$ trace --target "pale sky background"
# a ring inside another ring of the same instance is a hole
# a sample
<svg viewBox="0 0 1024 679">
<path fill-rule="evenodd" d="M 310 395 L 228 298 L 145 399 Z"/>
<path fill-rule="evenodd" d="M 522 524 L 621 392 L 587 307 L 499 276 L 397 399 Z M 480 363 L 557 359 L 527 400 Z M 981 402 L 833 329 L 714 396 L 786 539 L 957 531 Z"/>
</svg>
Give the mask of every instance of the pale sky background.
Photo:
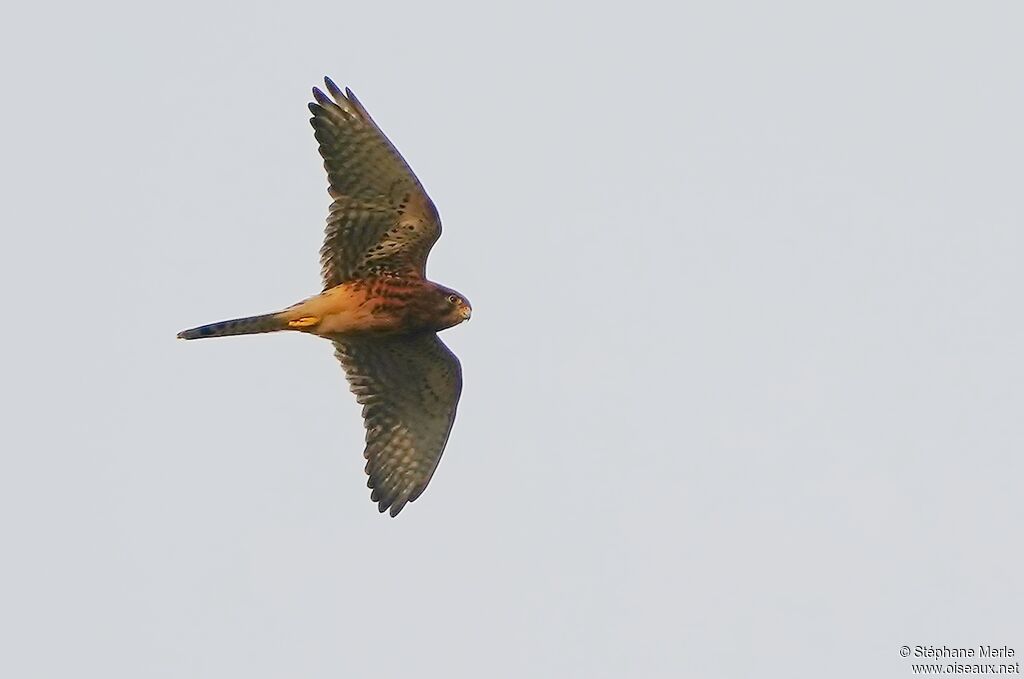
<svg viewBox="0 0 1024 679">
<path fill-rule="evenodd" d="M 1019 2 L 817 3 L 517 3 L 513 10 L 468 3 L 162 3 L 52 3 L 7 9 L 2 32 L 2 246 L 4 451 L 0 480 L 0 676 L 13 678 L 532 677 L 912 677 L 899 646 L 1007 644 L 1024 654 L 1022 449 L 1024 445 L 1024 197 L 1024 9 Z M 430 277 L 469 296 L 474 321 L 443 334 L 464 363 L 465 391 L 449 447 L 428 491 L 395 520 L 377 514 L 364 483 L 360 413 L 327 342 L 291 334 L 181 343 L 174 333 L 191 325 L 280 308 L 319 290 L 318 252 L 329 199 L 305 104 L 325 73 L 353 88 L 417 172 L 441 211 L 446 232 L 430 257 Z"/>
</svg>

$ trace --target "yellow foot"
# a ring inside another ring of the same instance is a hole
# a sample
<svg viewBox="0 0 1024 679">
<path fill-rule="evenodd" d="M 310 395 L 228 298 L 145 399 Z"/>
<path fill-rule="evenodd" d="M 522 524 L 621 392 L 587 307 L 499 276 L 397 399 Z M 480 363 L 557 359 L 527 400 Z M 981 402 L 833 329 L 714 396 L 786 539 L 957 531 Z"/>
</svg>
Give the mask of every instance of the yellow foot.
<svg viewBox="0 0 1024 679">
<path fill-rule="evenodd" d="M 320 322 L 320 318 L 313 316 L 308 317 L 304 317 L 294 320 L 288 322 L 288 326 L 291 328 L 304 328 L 316 325 Z"/>
</svg>

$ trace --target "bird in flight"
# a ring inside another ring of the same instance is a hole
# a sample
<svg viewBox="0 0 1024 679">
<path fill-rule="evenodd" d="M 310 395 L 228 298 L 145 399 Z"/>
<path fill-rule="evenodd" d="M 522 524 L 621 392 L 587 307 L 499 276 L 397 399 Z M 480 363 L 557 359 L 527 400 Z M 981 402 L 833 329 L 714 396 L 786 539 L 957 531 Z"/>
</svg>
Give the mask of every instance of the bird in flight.
<svg viewBox="0 0 1024 679">
<path fill-rule="evenodd" d="M 438 464 L 453 424 L 462 387 L 461 364 L 436 333 L 470 319 L 471 306 L 462 294 L 426 279 L 425 267 L 429 251 L 442 232 L 438 212 L 413 172 L 349 88 L 342 91 L 328 77 L 324 81 L 329 95 L 314 87 L 310 119 L 329 180 L 329 193 L 332 198 L 321 255 L 323 292 L 278 312 L 208 324 L 179 332 L 183 340 L 295 330 L 331 340 L 354 394 L 361 405 L 366 432 L 364 453 L 372 501 L 393 517 L 423 493 Z"/>
</svg>

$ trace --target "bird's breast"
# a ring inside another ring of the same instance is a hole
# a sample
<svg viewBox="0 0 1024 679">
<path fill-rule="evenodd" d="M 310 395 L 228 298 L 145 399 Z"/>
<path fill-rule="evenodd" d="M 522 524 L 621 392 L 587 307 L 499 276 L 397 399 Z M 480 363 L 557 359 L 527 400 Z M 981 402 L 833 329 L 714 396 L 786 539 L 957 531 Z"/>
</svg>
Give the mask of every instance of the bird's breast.
<svg viewBox="0 0 1024 679">
<path fill-rule="evenodd" d="M 422 296 L 425 292 L 421 282 L 398 279 L 375 279 L 343 283 L 293 307 L 291 311 L 298 317 L 315 317 L 320 320 L 311 331 L 318 335 L 329 336 L 369 333 L 391 334 L 418 330 Z"/>
</svg>

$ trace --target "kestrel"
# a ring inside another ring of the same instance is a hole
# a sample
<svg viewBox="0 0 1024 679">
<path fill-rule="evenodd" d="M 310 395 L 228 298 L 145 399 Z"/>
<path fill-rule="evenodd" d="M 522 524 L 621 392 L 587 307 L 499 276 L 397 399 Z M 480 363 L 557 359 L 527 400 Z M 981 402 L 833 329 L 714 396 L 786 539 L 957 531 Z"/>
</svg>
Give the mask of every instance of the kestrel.
<svg viewBox="0 0 1024 679">
<path fill-rule="evenodd" d="M 471 306 L 462 294 L 426 279 L 425 266 L 430 249 L 442 232 L 438 212 L 409 166 L 348 88 L 343 92 L 328 78 L 324 78 L 330 97 L 314 87 L 310 119 L 329 180 L 330 208 L 321 255 L 323 292 L 276 313 L 223 321 L 182 331 L 177 337 L 191 339 L 293 330 L 332 340 L 350 386 L 362 408 L 366 436 L 365 455 L 371 500 L 393 517 L 423 493 L 438 464 L 453 424 L 462 387 L 461 364 L 436 333 L 470 318 Z"/>
</svg>

